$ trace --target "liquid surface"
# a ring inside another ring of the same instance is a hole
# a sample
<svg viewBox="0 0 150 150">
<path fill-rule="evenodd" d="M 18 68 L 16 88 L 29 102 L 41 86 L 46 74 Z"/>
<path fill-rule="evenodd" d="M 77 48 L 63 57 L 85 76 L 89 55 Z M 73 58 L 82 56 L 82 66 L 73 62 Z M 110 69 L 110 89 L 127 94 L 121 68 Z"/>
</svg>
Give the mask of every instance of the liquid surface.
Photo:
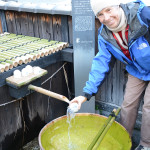
<svg viewBox="0 0 150 150">
<path fill-rule="evenodd" d="M 42 145 L 45 150 L 87 150 L 88 146 L 89 146 L 93 139 L 101 128 L 106 120 L 106 118 L 92 115 L 84 116 L 80 116 L 76 115 L 74 119 L 71 120 L 71 127 L 69 128 L 69 124 L 67 122 L 67 117 L 63 117 L 62 119 L 58 119 L 56 122 L 50 123 L 50 124 L 47 128 L 42 131 L 41 140 Z M 105 136 L 103 140 L 98 149 L 99 150 L 130 150 L 131 146 L 131 140 L 129 137 L 129 135 L 123 127 L 117 123 L 113 123 L 113 125 Z M 69 136 L 68 135 L 68 127 L 69 129 Z"/>
</svg>

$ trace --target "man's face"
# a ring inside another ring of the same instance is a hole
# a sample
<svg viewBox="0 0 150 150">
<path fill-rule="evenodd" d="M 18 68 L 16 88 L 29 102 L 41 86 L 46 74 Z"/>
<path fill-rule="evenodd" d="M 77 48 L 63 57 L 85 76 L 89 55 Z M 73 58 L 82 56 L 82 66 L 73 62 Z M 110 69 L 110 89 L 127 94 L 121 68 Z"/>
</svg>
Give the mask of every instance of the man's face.
<svg viewBox="0 0 150 150">
<path fill-rule="evenodd" d="M 113 28 L 112 29 L 117 27 L 118 26 L 120 21 L 119 6 L 116 6 L 112 7 L 107 7 L 103 9 L 98 13 L 97 17 L 101 23 L 109 27 L 109 28 Z"/>
</svg>

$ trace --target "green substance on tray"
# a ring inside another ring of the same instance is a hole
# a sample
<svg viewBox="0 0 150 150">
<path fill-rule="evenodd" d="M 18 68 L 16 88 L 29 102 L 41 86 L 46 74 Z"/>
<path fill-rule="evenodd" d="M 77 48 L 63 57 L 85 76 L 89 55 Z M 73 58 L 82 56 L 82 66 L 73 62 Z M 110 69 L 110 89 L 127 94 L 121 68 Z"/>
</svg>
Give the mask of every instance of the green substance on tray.
<svg viewBox="0 0 150 150">
<path fill-rule="evenodd" d="M 66 116 L 61 117 L 51 122 L 44 127 L 41 131 L 39 136 L 40 136 L 41 144 L 44 150 L 87 150 L 88 147 L 100 129 L 103 125 L 107 118 L 106 117 L 94 114 L 77 114 L 75 118 L 71 122 L 71 128 L 69 129 L 70 133 L 70 139 L 71 143 L 69 143 L 68 129 L 69 125 L 66 120 L 68 120 Z M 128 133 L 119 123 L 115 122 L 114 122 L 109 130 L 105 136 L 98 149 L 99 150 L 130 150 L 131 148 L 131 140 Z"/>
</svg>

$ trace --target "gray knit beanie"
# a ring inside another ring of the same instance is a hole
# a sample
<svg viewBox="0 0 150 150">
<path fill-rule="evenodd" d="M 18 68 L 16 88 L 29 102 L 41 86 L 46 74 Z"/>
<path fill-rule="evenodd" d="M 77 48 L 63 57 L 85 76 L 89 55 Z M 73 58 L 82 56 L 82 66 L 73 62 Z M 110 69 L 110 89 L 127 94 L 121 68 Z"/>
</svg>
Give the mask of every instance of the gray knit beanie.
<svg viewBox="0 0 150 150">
<path fill-rule="evenodd" d="M 106 0 L 108 1 L 104 0 L 90 0 L 91 7 L 95 15 L 96 16 L 100 11 L 106 7 L 118 5 L 120 5 L 120 3 L 124 0 Z"/>
</svg>

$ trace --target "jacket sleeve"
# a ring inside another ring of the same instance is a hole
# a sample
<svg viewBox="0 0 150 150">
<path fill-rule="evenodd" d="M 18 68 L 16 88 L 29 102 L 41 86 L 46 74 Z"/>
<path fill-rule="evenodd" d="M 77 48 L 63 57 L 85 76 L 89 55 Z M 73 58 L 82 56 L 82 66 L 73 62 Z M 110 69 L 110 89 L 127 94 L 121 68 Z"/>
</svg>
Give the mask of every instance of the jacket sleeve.
<svg viewBox="0 0 150 150">
<path fill-rule="evenodd" d="M 86 83 L 86 85 L 83 89 L 83 96 L 87 97 L 88 101 L 90 99 L 92 95 L 96 93 L 98 91 L 98 87 L 100 86 L 106 75 L 109 71 L 110 67 L 109 66 L 112 56 L 111 55 L 107 49 L 104 43 L 99 41 L 98 47 L 99 45 L 99 51 L 95 57 L 94 58 L 92 64 L 91 70 L 89 74 L 89 79 Z"/>
<path fill-rule="evenodd" d="M 142 8 L 144 9 L 141 10 L 140 18 L 141 16 L 142 21 L 150 27 L 150 6 L 146 6 Z"/>
</svg>

